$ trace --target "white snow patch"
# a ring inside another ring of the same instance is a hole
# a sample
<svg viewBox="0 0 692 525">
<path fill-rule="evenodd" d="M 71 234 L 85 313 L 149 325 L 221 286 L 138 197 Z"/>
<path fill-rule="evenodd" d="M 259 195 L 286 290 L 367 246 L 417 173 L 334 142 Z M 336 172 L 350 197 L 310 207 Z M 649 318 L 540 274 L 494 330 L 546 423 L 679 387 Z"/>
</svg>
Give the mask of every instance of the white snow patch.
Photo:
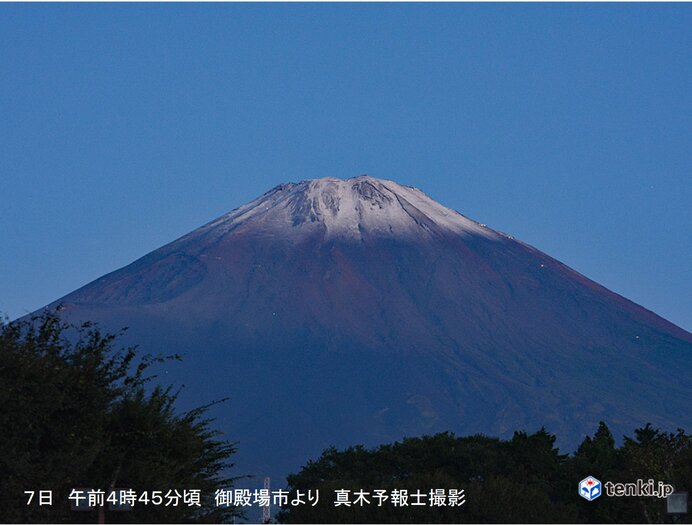
<svg viewBox="0 0 692 525">
<path fill-rule="evenodd" d="M 450 233 L 466 236 L 478 236 L 490 239 L 501 239 L 500 234 L 438 203 L 416 188 L 401 185 L 393 181 L 361 176 L 349 179 L 324 178 L 280 185 L 247 204 L 209 223 L 191 234 L 209 233 L 213 237 L 222 236 L 233 230 L 244 231 L 251 229 L 256 233 L 268 237 L 287 237 L 321 229 L 326 237 L 362 238 L 363 233 L 393 237 L 428 236 Z"/>
</svg>

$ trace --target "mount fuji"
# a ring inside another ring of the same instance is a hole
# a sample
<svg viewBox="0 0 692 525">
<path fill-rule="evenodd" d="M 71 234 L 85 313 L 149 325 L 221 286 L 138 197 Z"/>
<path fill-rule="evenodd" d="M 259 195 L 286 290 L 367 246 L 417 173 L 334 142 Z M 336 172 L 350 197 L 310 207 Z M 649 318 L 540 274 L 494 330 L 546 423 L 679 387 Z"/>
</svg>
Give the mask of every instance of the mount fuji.
<svg viewBox="0 0 692 525">
<path fill-rule="evenodd" d="M 181 398 L 194 407 L 226 396 L 231 400 L 213 409 L 217 424 L 239 446 L 238 470 L 258 475 L 285 476 L 330 445 L 375 444 L 446 430 L 464 434 L 481 432 L 506 437 L 517 429 L 534 430 L 543 426 L 560 437 L 562 448 L 572 448 L 604 419 L 617 436 L 649 422 L 666 429 L 692 428 L 692 334 L 598 284 L 538 250 L 442 206 L 417 189 L 363 175 L 347 180 L 328 178 L 286 184 L 48 305 L 71 321 L 93 320 L 110 331 L 128 326 L 127 338 L 148 353 L 184 353 L 183 364 L 167 364 L 160 375 L 167 382 L 186 385 Z"/>
</svg>

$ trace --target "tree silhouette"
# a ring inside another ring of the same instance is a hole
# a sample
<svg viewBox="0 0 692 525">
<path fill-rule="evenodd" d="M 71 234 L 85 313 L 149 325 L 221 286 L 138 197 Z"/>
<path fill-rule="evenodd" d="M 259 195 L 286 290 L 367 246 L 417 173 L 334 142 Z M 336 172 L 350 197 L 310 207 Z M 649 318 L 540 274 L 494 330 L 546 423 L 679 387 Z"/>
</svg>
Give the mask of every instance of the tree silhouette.
<svg viewBox="0 0 692 525">
<path fill-rule="evenodd" d="M 308 462 L 299 472 L 288 477 L 291 498 L 298 492 L 321 491 L 318 505 L 285 505 L 277 519 L 287 523 L 413 523 L 498 523 L 606 523 L 661 522 L 682 522 L 690 517 L 672 517 L 664 514 L 663 501 L 654 497 L 629 498 L 601 497 L 594 501 L 585 501 L 578 493 L 578 482 L 591 474 L 603 482 L 634 482 L 637 478 L 661 480 L 683 490 L 692 486 L 692 449 L 689 436 L 681 430 L 674 434 L 667 434 L 648 426 L 635 430 L 635 439 L 626 438 L 622 447 L 617 448 L 613 436 L 605 423 L 601 422 L 593 437 L 587 436 L 573 456 L 561 454 L 555 446 L 556 437 L 543 429 L 531 434 L 516 431 L 509 441 L 481 435 L 458 437 L 450 433 L 408 439 L 370 449 L 354 446 L 341 451 L 329 447 L 318 460 Z M 368 505 L 335 506 L 335 491 L 342 489 L 372 493 L 379 489 L 389 494 L 395 489 L 428 491 L 436 488 L 464 490 L 466 503 L 460 507 Z"/>
<path fill-rule="evenodd" d="M 203 496 L 199 505 L 159 506 L 136 504 L 130 512 L 119 512 L 108 518 L 122 522 L 140 522 L 223 521 L 231 519 L 237 513 L 233 507 L 217 507 L 211 498 L 217 488 L 228 488 L 234 480 L 227 475 L 229 459 L 235 451 L 234 445 L 221 439 L 204 415 L 208 406 L 180 414 L 175 409 L 176 395 L 168 388 L 147 384 L 154 376 L 144 376 L 150 366 L 166 358 L 148 356 L 138 359 L 136 348 L 115 348 L 116 335 L 104 334 L 90 322 L 75 327 L 62 321 L 55 314 L 49 313 L 31 320 L 0 324 L 0 511 L 0 522 L 96 522 L 97 511 L 78 512 L 70 510 L 68 495 L 73 488 L 107 489 L 116 488 L 139 491 L 199 489 Z M 39 506 L 36 499 L 28 506 L 25 491 L 53 490 L 53 506 Z"/>
</svg>

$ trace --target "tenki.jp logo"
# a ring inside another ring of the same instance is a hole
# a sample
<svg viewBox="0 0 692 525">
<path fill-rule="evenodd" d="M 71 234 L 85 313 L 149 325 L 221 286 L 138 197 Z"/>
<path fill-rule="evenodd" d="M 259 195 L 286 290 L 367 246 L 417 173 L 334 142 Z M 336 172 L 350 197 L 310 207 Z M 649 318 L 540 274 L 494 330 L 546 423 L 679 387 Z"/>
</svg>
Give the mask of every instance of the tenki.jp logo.
<svg viewBox="0 0 692 525">
<path fill-rule="evenodd" d="M 579 484 L 579 494 L 584 498 L 589 501 L 593 501 L 601 495 L 602 491 L 602 487 L 601 482 L 597 479 L 591 476 L 589 476 L 581 481 Z"/>
</svg>

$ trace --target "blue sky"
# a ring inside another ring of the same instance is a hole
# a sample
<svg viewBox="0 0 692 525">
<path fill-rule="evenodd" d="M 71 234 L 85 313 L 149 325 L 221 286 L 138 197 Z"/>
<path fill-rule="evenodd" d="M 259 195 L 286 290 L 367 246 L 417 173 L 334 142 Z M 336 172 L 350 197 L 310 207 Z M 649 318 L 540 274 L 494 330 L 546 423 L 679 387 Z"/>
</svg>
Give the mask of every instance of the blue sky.
<svg viewBox="0 0 692 525">
<path fill-rule="evenodd" d="M 0 19 L 0 310 L 13 317 L 33 310 L 133 260 L 283 182 L 328 176 L 345 178 L 365 173 L 418 187 L 447 206 L 531 244 L 614 290 L 692 331 L 692 7 L 688 4 L 242 4 L 1 4 Z"/>
</svg>

